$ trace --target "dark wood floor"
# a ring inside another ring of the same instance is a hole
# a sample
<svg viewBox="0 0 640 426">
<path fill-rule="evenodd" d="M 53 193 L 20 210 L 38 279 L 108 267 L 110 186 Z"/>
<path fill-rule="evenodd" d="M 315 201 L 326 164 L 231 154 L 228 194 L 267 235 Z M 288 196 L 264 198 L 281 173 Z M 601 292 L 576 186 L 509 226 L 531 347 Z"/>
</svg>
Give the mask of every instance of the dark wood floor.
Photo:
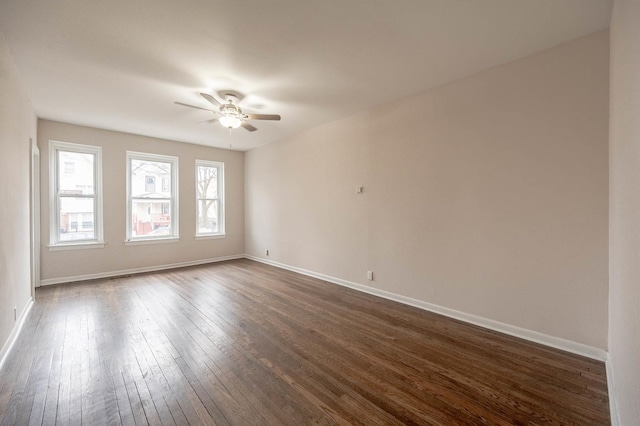
<svg viewBox="0 0 640 426">
<path fill-rule="evenodd" d="M 610 424 L 604 364 L 531 343 L 245 259 L 172 271 L 37 289 L 35 304 L 18 341 L 0 375 L 0 418 L 3 424 L 243 424 L 353 424 L 374 425 L 409 424 Z"/>
</svg>

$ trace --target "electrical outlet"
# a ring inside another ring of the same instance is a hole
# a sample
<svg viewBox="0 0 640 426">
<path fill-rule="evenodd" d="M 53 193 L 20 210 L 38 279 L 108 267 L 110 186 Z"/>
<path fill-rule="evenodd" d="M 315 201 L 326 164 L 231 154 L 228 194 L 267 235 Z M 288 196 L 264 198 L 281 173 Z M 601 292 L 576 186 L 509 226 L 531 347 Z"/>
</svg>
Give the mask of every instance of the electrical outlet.
<svg viewBox="0 0 640 426">
<path fill-rule="evenodd" d="M 373 279 L 373 271 L 367 271 L 367 279 L 371 281 L 373 281 L 374 277 Z"/>
<path fill-rule="evenodd" d="M 269 256 L 269 249 L 265 249 L 265 255 L 268 256 Z"/>
</svg>

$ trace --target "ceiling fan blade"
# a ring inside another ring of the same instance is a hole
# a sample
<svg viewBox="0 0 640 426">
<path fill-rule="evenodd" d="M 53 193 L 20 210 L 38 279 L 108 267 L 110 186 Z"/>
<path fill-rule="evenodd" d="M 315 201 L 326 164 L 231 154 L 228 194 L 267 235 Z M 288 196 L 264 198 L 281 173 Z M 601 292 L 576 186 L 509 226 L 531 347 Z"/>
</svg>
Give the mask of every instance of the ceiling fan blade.
<svg viewBox="0 0 640 426">
<path fill-rule="evenodd" d="M 247 118 L 249 119 L 256 120 L 273 120 L 277 121 L 281 120 L 281 116 L 280 115 L 272 114 L 247 114 Z"/>
<path fill-rule="evenodd" d="M 217 99 L 210 95 L 206 93 L 201 93 L 199 94 L 213 105 L 217 107 L 221 106 L 221 104 Z"/>
<path fill-rule="evenodd" d="M 197 106 L 187 104 L 179 102 L 174 102 L 175 104 L 188 107 L 194 108 L 211 112 L 218 114 L 218 111 L 211 110 L 211 109 L 204 108 Z"/>
<path fill-rule="evenodd" d="M 252 132 L 257 130 L 257 128 L 248 123 L 244 122 L 242 122 L 241 125 L 243 128 L 251 132 Z"/>
<path fill-rule="evenodd" d="M 218 121 L 219 117 L 215 117 L 215 118 L 199 122 L 199 124 L 206 123 L 213 123 L 217 121 Z"/>
</svg>

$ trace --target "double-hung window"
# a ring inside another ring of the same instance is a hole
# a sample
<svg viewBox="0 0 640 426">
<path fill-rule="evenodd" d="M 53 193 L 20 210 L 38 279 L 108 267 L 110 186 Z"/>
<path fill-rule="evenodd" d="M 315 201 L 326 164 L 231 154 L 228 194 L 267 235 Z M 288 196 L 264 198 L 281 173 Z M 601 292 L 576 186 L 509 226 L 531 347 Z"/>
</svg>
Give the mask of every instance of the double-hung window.
<svg viewBox="0 0 640 426">
<path fill-rule="evenodd" d="M 132 152 L 127 152 L 127 242 L 163 240 L 177 240 L 179 235 L 178 230 L 178 188 L 177 184 L 178 168 L 178 157 Z"/>
<path fill-rule="evenodd" d="M 224 228 L 224 164 L 219 162 L 196 160 L 196 210 L 197 214 L 196 221 L 196 237 L 219 236 L 223 236 L 225 231 Z"/>
<path fill-rule="evenodd" d="M 50 223 L 50 249 L 104 247 L 102 222 L 101 151 L 100 147 L 53 141 L 49 141 L 50 170 L 50 210 L 51 214 Z"/>
</svg>

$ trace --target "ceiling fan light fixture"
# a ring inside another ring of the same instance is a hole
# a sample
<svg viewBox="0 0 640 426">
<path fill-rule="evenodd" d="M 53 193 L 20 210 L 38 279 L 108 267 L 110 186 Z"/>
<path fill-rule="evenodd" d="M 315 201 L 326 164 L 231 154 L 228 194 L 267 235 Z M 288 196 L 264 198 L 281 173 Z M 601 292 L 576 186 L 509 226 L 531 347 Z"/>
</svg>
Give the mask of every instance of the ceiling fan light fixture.
<svg viewBox="0 0 640 426">
<path fill-rule="evenodd" d="M 188 107 L 211 112 L 215 114 L 214 118 L 204 121 L 208 123 L 219 121 L 221 125 L 229 129 L 235 129 L 242 126 L 246 131 L 253 132 L 259 130 L 245 120 L 267 120 L 278 121 L 281 119 L 280 115 L 274 114 L 245 114 L 239 106 L 233 101 L 238 102 L 242 97 L 230 92 L 225 92 L 225 102 L 223 103 L 213 96 L 206 93 L 199 94 L 212 105 L 217 108 L 217 111 L 211 109 L 179 102 L 175 102 L 176 104 Z"/>
<path fill-rule="evenodd" d="M 233 116 L 224 116 L 220 117 L 219 121 L 223 126 L 228 128 L 233 129 L 240 127 L 240 126 L 242 122 L 243 121 L 238 118 Z"/>
</svg>

